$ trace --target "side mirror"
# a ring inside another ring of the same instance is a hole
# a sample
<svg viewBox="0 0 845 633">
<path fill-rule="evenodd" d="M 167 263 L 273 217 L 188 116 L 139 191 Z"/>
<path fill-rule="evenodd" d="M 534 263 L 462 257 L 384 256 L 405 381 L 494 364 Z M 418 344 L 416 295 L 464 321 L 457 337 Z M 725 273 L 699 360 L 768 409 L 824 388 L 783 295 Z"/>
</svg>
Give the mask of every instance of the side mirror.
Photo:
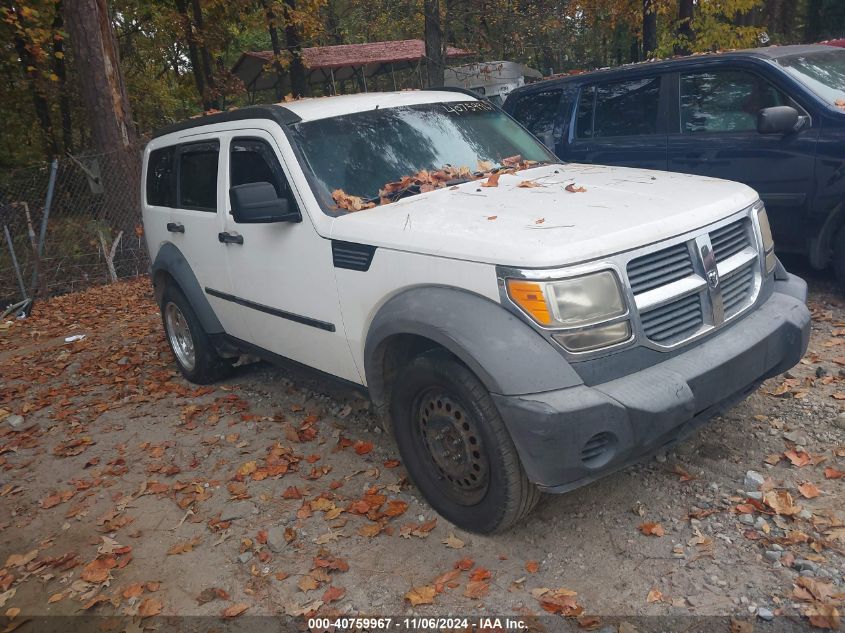
<svg viewBox="0 0 845 633">
<path fill-rule="evenodd" d="M 758 113 L 757 124 L 757 129 L 760 134 L 787 134 L 798 131 L 804 125 L 804 118 L 800 116 L 797 110 L 790 106 L 778 106 L 761 109 Z"/>
<path fill-rule="evenodd" d="M 257 182 L 238 185 L 229 189 L 232 216 L 236 223 L 263 223 L 286 222 L 301 222 L 302 218 L 298 209 L 291 209 L 288 199 L 279 198 L 273 185 L 267 182 Z"/>
</svg>

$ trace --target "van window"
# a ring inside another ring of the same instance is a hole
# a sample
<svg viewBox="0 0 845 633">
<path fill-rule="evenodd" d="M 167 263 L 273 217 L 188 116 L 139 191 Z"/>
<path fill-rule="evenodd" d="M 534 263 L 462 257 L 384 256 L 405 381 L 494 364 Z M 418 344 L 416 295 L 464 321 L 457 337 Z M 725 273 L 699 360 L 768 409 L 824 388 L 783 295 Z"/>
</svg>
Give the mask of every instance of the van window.
<svg viewBox="0 0 845 633">
<path fill-rule="evenodd" d="M 576 118 L 576 138 L 591 138 L 593 134 L 593 116 L 595 108 L 595 86 L 589 86 L 582 89 L 578 104 Z"/>
<path fill-rule="evenodd" d="M 593 133 L 594 138 L 609 137 L 647 135 L 656 134 L 657 130 L 660 89 L 660 77 L 647 78 L 604 84 L 597 86 Z"/>
<path fill-rule="evenodd" d="M 166 147 L 150 152 L 148 160 L 146 186 L 146 201 L 148 205 L 173 207 L 175 203 L 175 183 L 173 177 L 173 163 L 174 147 Z"/>
<path fill-rule="evenodd" d="M 251 183 L 262 182 L 268 182 L 273 185 L 279 198 L 289 197 L 289 188 L 282 168 L 271 146 L 264 140 L 252 138 L 237 138 L 232 141 L 230 149 L 230 187 Z"/>
<path fill-rule="evenodd" d="M 549 145 L 554 143 L 554 126 L 562 91 L 558 89 L 539 92 L 524 96 L 518 100 L 513 111 L 513 116 L 538 138 L 546 144 Z"/>
<path fill-rule="evenodd" d="M 764 108 L 788 104 L 787 98 L 769 82 L 751 73 L 744 71 L 727 69 L 706 72 L 690 73 L 682 73 L 680 93 L 682 133 L 691 134 L 714 132 L 729 132 L 756 131 L 758 111 Z"/>
<path fill-rule="evenodd" d="M 189 144 L 181 146 L 179 154 L 179 207 L 213 212 L 217 211 L 217 180 L 219 145 L 218 141 Z"/>
</svg>

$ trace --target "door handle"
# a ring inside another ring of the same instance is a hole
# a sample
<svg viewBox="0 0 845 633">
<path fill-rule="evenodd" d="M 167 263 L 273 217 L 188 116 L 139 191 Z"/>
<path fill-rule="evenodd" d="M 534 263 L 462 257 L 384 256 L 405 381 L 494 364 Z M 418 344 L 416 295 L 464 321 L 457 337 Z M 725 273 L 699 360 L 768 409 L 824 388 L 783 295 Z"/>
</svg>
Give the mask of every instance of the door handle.
<svg viewBox="0 0 845 633">
<path fill-rule="evenodd" d="M 242 235 L 234 233 L 222 232 L 218 233 L 218 238 L 221 243 L 226 243 L 243 244 L 244 240 Z"/>
<path fill-rule="evenodd" d="M 167 231 L 175 233 L 185 233 L 185 229 L 183 224 L 174 222 L 170 222 L 166 224 Z"/>
</svg>

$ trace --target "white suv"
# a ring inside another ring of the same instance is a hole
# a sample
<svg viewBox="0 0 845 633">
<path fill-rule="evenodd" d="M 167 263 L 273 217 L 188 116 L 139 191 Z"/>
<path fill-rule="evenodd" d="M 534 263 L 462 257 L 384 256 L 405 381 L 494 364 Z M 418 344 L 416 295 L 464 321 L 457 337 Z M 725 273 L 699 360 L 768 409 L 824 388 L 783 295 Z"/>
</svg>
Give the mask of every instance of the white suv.
<svg viewBox="0 0 845 633">
<path fill-rule="evenodd" d="M 459 91 L 418 91 L 333 97 L 246 108 L 192 119 L 164 130 L 149 143 L 144 154 L 143 218 L 166 335 L 183 375 L 201 384 L 223 377 L 241 352 L 290 359 L 366 388 L 394 434 L 407 471 L 433 508 L 467 531 L 490 532 L 512 525 L 532 509 L 541 491 L 561 493 L 581 486 L 666 446 L 801 359 L 809 338 L 805 282 L 787 273 L 775 257 L 765 211 L 753 189 L 731 182 L 662 172 L 560 163 L 532 136 L 495 106 Z"/>
</svg>

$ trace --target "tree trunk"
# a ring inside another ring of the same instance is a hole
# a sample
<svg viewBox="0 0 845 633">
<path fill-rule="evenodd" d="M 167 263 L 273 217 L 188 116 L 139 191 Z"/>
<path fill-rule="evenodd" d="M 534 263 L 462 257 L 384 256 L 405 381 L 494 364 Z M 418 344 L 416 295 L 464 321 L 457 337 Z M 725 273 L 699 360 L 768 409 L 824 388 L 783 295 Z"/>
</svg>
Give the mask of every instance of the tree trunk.
<svg viewBox="0 0 845 633">
<path fill-rule="evenodd" d="M 428 87 L 440 87 L 444 86 L 445 52 L 442 39 L 442 32 L 440 10 L 440 0 L 424 0 L 424 25 L 425 53 L 427 62 L 428 82 Z"/>
<path fill-rule="evenodd" d="M 105 0 L 64 0 L 64 17 L 73 50 L 80 95 L 86 113 L 94 147 L 100 152 L 106 154 L 98 159 L 104 192 L 102 212 L 113 228 L 126 232 L 133 230 L 140 221 L 138 206 L 140 179 L 140 154 L 137 146 L 138 138 L 121 70 L 119 55 Z"/>
<path fill-rule="evenodd" d="M 643 30 L 642 28 L 643 56 L 644 59 L 649 59 L 654 56 L 657 46 L 657 16 L 655 4 L 655 0 L 643 0 Z"/>
<path fill-rule="evenodd" d="M 285 18 L 285 31 L 287 47 L 292 57 L 289 70 L 291 85 L 291 91 L 294 98 L 305 96 L 307 92 L 306 70 L 302 58 L 302 43 L 299 28 L 295 20 L 295 15 L 296 7 L 295 0 L 284 0 Z"/>
<path fill-rule="evenodd" d="M 689 55 L 692 51 L 691 45 L 694 39 L 691 23 L 693 17 L 694 7 L 694 0 L 679 0 L 678 20 L 676 33 L 680 41 L 675 45 L 675 53 L 681 55 Z"/>
<path fill-rule="evenodd" d="M 211 107 L 206 97 L 205 77 L 203 71 L 199 58 L 199 53 L 193 27 L 193 23 L 188 13 L 186 0 L 175 0 L 175 5 L 180 17 L 186 41 L 188 45 L 188 55 L 195 84 L 196 89 L 202 103 L 203 110 L 209 110 Z"/>
<path fill-rule="evenodd" d="M 63 150 L 67 152 L 73 152 L 73 141 L 71 111 L 69 92 L 67 81 L 66 65 L 64 57 L 65 53 L 63 39 L 60 33 L 64 28 L 62 9 L 62 0 L 58 0 L 56 7 L 56 13 L 52 27 L 54 32 L 53 55 L 53 71 L 58 78 L 59 88 L 59 105 L 62 129 Z"/>
<path fill-rule="evenodd" d="M 821 39 L 823 30 L 822 23 L 822 0 L 808 0 L 806 5 L 805 22 L 805 41 L 812 43 L 816 42 Z"/>
<path fill-rule="evenodd" d="M 277 101 L 283 100 L 283 81 L 285 77 L 285 72 L 280 63 L 280 57 L 282 53 L 277 28 L 277 19 L 272 4 L 272 0 L 262 0 L 262 4 L 265 10 L 265 14 L 273 52 L 275 58 L 273 65 L 277 76 L 277 80 L 275 88 L 275 94 Z"/>
<path fill-rule="evenodd" d="M 213 71 L 212 58 L 207 45 L 203 39 L 204 22 L 200 0 L 191 0 L 191 5 L 193 16 L 193 21 L 200 35 L 200 37 L 197 43 L 199 49 L 206 88 L 206 95 L 204 101 L 206 101 L 208 106 L 206 109 L 220 109 L 220 102 Z"/>
<path fill-rule="evenodd" d="M 49 105 L 38 85 L 36 62 L 34 57 L 27 47 L 25 42 L 16 35 L 14 39 L 15 48 L 28 83 L 33 104 L 43 135 L 43 140 L 45 157 L 49 160 L 57 154 L 58 150 L 54 131 L 52 125 L 49 110 Z"/>
</svg>

